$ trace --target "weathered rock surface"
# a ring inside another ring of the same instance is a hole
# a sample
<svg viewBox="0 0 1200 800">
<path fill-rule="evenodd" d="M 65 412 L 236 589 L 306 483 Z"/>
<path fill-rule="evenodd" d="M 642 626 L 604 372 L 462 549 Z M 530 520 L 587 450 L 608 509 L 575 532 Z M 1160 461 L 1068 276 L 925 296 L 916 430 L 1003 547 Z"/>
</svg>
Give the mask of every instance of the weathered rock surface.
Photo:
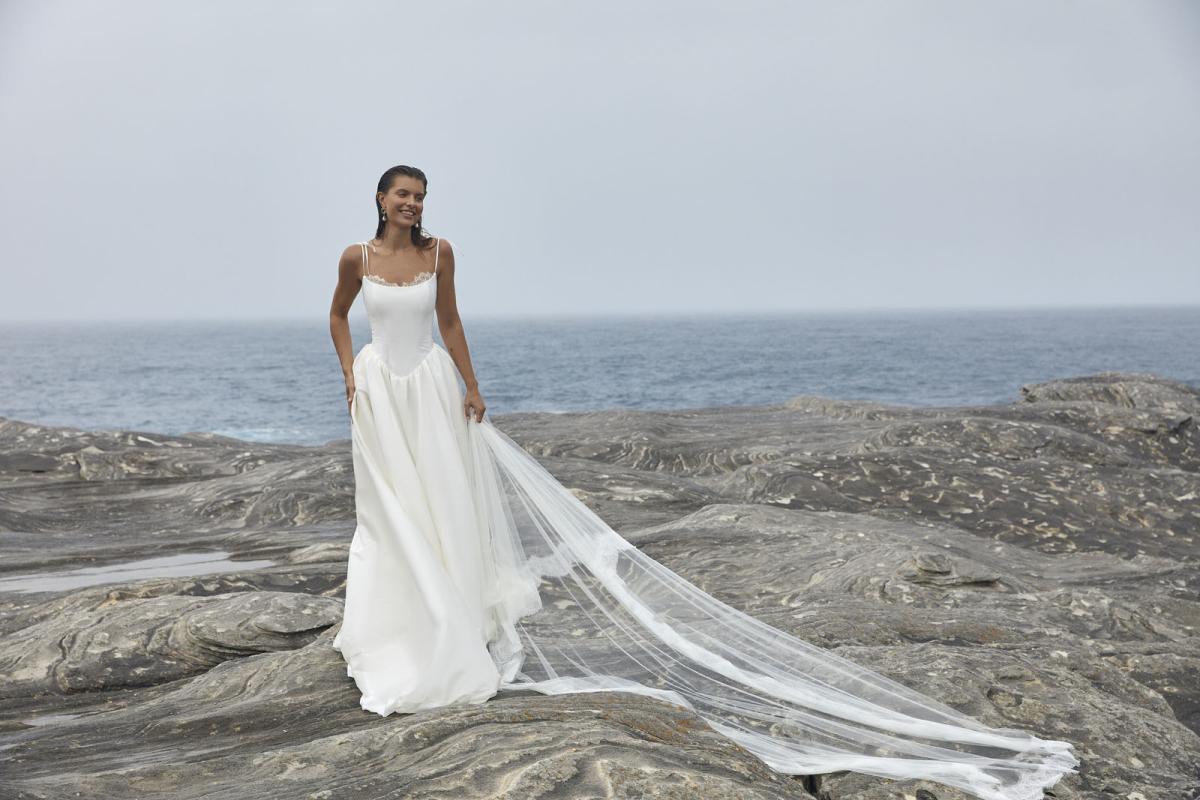
<svg viewBox="0 0 1200 800">
<path fill-rule="evenodd" d="M 919 409 L 800 396 L 782 405 L 677 411 L 507 415 L 495 421 L 639 548 L 719 598 L 765 621 L 911 685 L 986 722 L 1074 742 L 1084 765 L 1053 789 L 1057 798 L 1181 798 L 1200 788 L 1200 391 L 1153 375 L 1104 374 L 1020 387 L 1020 401 L 1004 406 Z M 778 775 L 680 707 L 618 692 L 555 697 L 505 692 L 485 703 L 382 718 L 364 711 L 332 641 L 340 616 L 348 541 L 353 529 L 353 478 L 347 441 L 307 447 L 256 444 L 205 434 L 180 436 L 51 428 L 0 420 L 0 797 L 61 798 L 701 797 L 955 800 L 963 795 L 936 783 L 891 781 L 844 772 L 805 778 Z"/>
</svg>

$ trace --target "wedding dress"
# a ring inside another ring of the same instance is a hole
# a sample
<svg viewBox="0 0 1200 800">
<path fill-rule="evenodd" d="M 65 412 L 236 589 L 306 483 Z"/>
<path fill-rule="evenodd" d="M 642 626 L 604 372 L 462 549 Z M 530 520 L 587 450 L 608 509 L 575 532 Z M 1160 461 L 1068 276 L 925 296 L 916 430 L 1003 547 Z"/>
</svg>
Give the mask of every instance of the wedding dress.
<svg viewBox="0 0 1200 800">
<path fill-rule="evenodd" d="M 342 626 L 333 641 L 361 693 L 361 708 L 383 715 L 484 701 L 504 689 L 525 689 L 547 694 L 605 691 L 634 692 L 686 707 L 780 773 L 811 774 L 848 770 L 899 780 L 921 778 L 954 786 L 986 800 L 1033 800 L 1079 765 L 1069 742 L 1040 739 L 1018 729 L 991 728 L 925 695 L 743 613 L 704 592 L 626 541 L 489 420 L 467 418 L 457 369 L 449 354 L 432 336 L 437 282 L 435 269 L 403 284 L 388 283 L 366 269 L 362 286 L 372 339 L 354 356 L 351 419 L 357 525 L 349 552 Z"/>
</svg>

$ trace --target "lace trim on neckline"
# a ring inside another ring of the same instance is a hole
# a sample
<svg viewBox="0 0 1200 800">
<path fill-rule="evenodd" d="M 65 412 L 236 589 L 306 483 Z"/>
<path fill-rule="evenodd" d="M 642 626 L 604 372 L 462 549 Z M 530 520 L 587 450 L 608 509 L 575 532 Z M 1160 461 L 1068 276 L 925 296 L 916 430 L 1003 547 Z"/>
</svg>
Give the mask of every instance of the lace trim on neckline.
<svg viewBox="0 0 1200 800">
<path fill-rule="evenodd" d="M 388 286 L 399 287 L 410 286 L 425 282 L 436 274 L 431 271 L 418 273 L 412 280 L 398 283 L 391 282 L 372 274 L 365 275 L 364 278 L 378 284 Z"/>
</svg>

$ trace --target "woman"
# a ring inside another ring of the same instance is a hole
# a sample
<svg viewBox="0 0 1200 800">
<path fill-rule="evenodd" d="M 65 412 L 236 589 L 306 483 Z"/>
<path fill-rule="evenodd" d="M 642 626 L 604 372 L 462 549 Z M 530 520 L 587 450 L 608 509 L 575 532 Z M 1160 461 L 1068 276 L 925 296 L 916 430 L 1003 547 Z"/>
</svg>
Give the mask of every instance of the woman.
<svg viewBox="0 0 1200 800">
<path fill-rule="evenodd" d="M 378 223 L 375 239 L 348 247 L 342 255 L 330 329 L 345 374 L 351 422 L 357 525 L 350 548 L 343 623 L 334 641 L 361 693 L 361 707 L 382 715 L 485 700 L 504 689 L 530 689 L 547 694 L 600 691 L 638 692 L 684 706 L 780 772 L 800 775 L 849 770 L 896 779 L 923 778 L 954 786 L 989 800 L 1032 800 L 1079 764 L 1067 742 L 1039 739 L 1019 730 L 992 728 L 890 679 L 757 620 L 719 601 L 636 549 L 552 477 L 535 459 L 487 420 L 454 298 L 454 253 L 448 241 L 427 236 L 420 226 L 428 182 L 420 170 L 400 165 L 383 173 L 376 191 Z M 372 338 L 353 358 L 347 314 L 362 289 Z M 434 313 L 446 350 L 431 339 Z"/>
</svg>

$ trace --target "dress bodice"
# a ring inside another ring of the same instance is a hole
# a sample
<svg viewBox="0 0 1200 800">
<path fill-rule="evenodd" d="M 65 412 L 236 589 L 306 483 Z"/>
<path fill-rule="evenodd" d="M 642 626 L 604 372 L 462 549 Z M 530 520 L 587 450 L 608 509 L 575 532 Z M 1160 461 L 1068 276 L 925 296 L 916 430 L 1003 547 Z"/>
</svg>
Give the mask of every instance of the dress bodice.
<svg viewBox="0 0 1200 800">
<path fill-rule="evenodd" d="M 433 327 L 437 279 L 437 253 L 439 242 L 435 243 L 435 267 L 433 272 L 421 273 L 411 282 L 400 284 L 390 283 L 370 273 L 367 242 L 362 242 L 364 269 L 362 289 L 371 335 L 370 345 L 380 354 L 390 369 L 398 375 L 405 375 L 417 367 L 433 347 Z"/>
</svg>

